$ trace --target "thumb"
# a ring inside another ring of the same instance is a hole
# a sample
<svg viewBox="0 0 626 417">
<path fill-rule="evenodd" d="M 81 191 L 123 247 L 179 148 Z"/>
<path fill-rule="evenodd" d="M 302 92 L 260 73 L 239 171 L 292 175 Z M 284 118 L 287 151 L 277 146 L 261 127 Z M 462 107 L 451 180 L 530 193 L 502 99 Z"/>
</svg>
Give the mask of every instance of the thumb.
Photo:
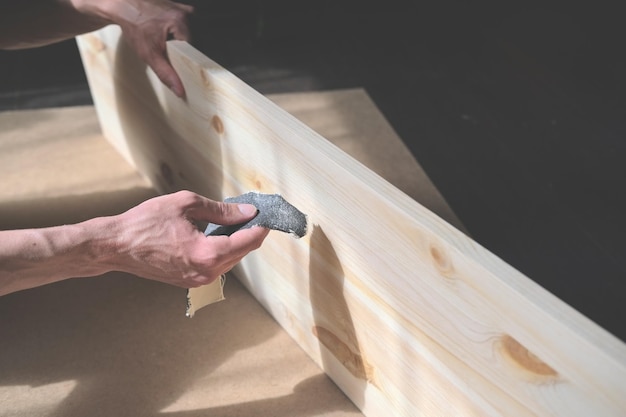
<svg viewBox="0 0 626 417">
<path fill-rule="evenodd" d="M 245 222 L 253 218 L 257 215 L 258 211 L 254 205 L 248 204 L 226 203 L 209 200 L 200 206 L 188 210 L 187 215 L 194 220 L 200 220 L 222 225 L 231 225 Z"/>
</svg>

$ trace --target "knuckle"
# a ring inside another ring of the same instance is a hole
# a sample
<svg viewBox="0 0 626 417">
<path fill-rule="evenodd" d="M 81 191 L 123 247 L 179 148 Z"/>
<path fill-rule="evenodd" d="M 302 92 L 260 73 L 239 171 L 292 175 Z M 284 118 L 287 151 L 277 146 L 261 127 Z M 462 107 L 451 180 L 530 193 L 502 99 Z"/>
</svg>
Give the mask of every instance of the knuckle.
<svg viewBox="0 0 626 417">
<path fill-rule="evenodd" d="M 222 217 L 228 217 L 231 213 L 231 207 L 228 203 L 219 202 L 217 206 L 218 214 Z"/>
<path fill-rule="evenodd" d="M 249 252 L 259 249 L 261 247 L 263 240 L 262 238 L 258 238 L 251 242 L 250 246 L 250 250 Z"/>
<path fill-rule="evenodd" d="M 181 190 L 176 193 L 176 195 L 180 198 L 184 200 L 193 200 L 196 196 L 196 194 L 188 190 Z"/>
<path fill-rule="evenodd" d="M 190 287 L 194 288 L 200 286 L 209 284 L 219 277 L 220 272 L 217 268 L 211 267 L 207 267 L 205 264 L 200 267 L 194 268 L 193 273 L 190 273 L 186 281 Z"/>
<path fill-rule="evenodd" d="M 205 246 L 203 250 L 195 256 L 191 263 L 195 270 L 210 274 L 210 272 L 216 269 L 223 264 L 226 255 L 219 250 L 219 246 L 215 245 Z"/>
<path fill-rule="evenodd" d="M 192 206 L 200 202 L 200 196 L 190 191 L 186 190 L 175 192 L 174 196 L 179 203 L 184 206 Z"/>
<path fill-rule="evenodd" d="M 214 268 L 223 263 L 225 256 L 222 254 L 216 252 L 212 252 L 206 256 L 204 264 L 208 267 Z"/>
<path fill-rule="evenodd" d="M 204 276 L 200 277 L 196 277 L 190 280 L 189 280 L 187 284 L 188 288 L 197 288 L 201 286 L 209 284 L 210 282 L 208 278 Z"/>
<path fill-rule="evenodd" d="M 205 285 L 209 284 L 215 280 L 220 274 L 215 273 L 214 268 L 206 268 L 206 266 L 201 267 L 193 267 L 191 271 L 187 272 L 184 276 L 183 280 L 185 288 L 196 288 Z"/>
</svg>

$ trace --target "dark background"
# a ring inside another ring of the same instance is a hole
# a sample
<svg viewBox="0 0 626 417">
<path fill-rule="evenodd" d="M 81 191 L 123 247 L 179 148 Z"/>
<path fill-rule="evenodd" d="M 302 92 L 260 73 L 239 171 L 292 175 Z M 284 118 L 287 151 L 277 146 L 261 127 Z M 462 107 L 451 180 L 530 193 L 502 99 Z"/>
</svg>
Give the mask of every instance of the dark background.
<svg viewBox="0 0 626 417">
<path fill-rule="evenodd" d="M 623 20 L 617 8 L 598 3 L 579 8 L 568 3 L 540 2 L 441 1 L 429 2 L 249 1 L 195 2 L 197 12 L 192 22 L 193 45 L 263 93 L 363 87 L 403 139 L 475 240 L 621 339 L 626 341 L 626 248 L 623 237 L 626 227 L 626 81 L 625 32 Z M 74 41 L 32 50 L 0 52 L 0 110 L 89 104 L 91 99 Z"/>
</svg>

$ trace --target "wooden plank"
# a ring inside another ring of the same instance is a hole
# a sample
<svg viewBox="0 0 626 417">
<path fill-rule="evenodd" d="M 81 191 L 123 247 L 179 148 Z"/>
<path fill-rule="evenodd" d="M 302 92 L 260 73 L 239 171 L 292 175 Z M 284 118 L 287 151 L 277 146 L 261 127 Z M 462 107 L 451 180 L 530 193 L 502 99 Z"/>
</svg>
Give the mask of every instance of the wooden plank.
<svg viewBox="0 0 626 417">
<path fill-rule="evenodd" d="M 235 195 L 253 189 L 280 194 L 309 215 L 313 231 L 301 241 L 281 234 L 271 234 L 261 249 L 245 258 L 236 272 L 240 280 L 367 416 L 464 415 L 489 416 L 504 415 L 623 416 L 626 412 L 626 351 L 625 345 L 327 141 L 186 43 L 168 43 L 170 58 L 186 85 L 187 101 L 181 101 L 163 87 L 118 39 L 120 31 L 113 27 L 78 40 L 105 135 L 163 191 L 186 187 L 213 197 Z"/>
<path fill-rule="evenodd" d="M 278 94 L 267 95 L 269 99 L 291 114 L 354 158 L 435 213 L 461 230 L 465 228 L 419 164 L 364 90 L 359 88 L 337 90 Z M 189 290 L 188 315 L 193 315 L 198 308 L 223 299 L 223 289 L 221 285 L 215 284 Z"/>
</svg>

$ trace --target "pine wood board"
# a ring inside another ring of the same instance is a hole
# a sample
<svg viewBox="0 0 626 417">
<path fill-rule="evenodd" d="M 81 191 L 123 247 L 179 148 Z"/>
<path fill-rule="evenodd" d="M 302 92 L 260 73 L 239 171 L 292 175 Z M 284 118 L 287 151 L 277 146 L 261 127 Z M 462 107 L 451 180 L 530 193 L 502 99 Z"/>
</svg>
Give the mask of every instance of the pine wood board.
<svg viewBox="0 0 626 417">
<path fill-rule="evenodd" d="M 118 39 L 120 31 L 112 27 L 78 40 L 105 136 L 162 191 L 186 187 L 213 197 L 236 195 L 252 189 L 279 194 L 308 214 L 313 227 L 308 237 L 300 240 L 273 233 L 260 250 L 246 257 L 236 271 L 238 278 L 296 341 L 309 354 L 367 416 L 464 415 L 488 416 L 507 415 L 620 416 L 626 414 L 626 348 L 623 343 L 512 268 L 455 228 L 266 99 L 229 72 L 184 42 L 169 42 L 167 51 L 188 92 L 184 102 L 167 91 Z"/>
<path fill-rule="evenodd" d="M 364 90 L 359 88 L 337 90 L 293 93 L 273 94 L 267 96 L 270 100 L 327 139 L 335 145 L 420 203 L 461 230 L 465 231 L 464 226 L 428 177 L 425 172 Z M 216 282 L 212 285 L 191 289 L 188 296 L 188 314 L 193 315 L 197 309 L 223 299 L 223 284 Z"/>
</svg>

